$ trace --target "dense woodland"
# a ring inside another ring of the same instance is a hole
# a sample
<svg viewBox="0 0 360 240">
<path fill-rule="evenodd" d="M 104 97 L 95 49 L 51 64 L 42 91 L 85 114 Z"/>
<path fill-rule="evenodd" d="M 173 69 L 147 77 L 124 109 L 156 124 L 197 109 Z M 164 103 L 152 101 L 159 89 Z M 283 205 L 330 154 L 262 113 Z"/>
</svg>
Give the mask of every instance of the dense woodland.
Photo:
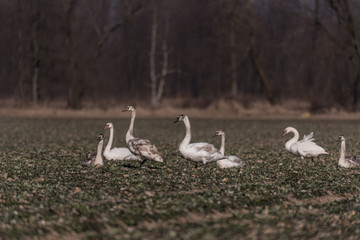
<svg viewBox="0 0 360 240">
<path fill-rule="evenodd" d="M 63 99 L 68 108 L 81 108 L 85 102 L 105 102 L 109 100 L 124 100 L 128 99 L 145 101 L 155 107 L 160 106 L 162 100 L 167 98 L 205 100 L 210 101 L 216 98 L 223 98 L 239 100 L 246 98 L 263 99 L 275 104 L 294 99 L 309 101 L 315 107 L 323 108 L 337 106 L 351 110 L 358 109 L 360 86 L 360 2 L 356 0 L 161 0 L 65 0 L 59 1 L 37 0 L 0 0 L 0 27 L 1 31 L 0 52 L 0 98 L 14 98 L 18 103 L 37 105 Z"/>
</svg>

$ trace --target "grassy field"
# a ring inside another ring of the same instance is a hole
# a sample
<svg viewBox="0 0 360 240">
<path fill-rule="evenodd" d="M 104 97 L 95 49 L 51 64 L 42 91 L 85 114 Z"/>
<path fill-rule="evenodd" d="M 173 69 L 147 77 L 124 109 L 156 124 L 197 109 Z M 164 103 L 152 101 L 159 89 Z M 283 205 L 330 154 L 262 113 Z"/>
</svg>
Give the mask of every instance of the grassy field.
<svg viewBox="0 0 360 240">
<path fill-rule="evenodd" d="M 338 135 L 343 134 L 347 137 L 347 149 L 349 153 L 360 154 L 360 131 L 358 121 L 271 121 L 191 120 L 193 131 L 193 141 L 207 141 L 219 146 L 221 139 L 211 137 L 215 130 L 222 129 L 227 133 L 227 144 L 226 153 L 237 155 L 246 161 L 246 168 L 221 170 L 211 163 L 205 171 L 201 167 L 196 169 L 192 163 L 182 159 L 176 150 L 185 133 L 183 123 L 171 124 L 174 119 L 164 120 L 135 120 L 135 136 L 150 139 L 158 148 L 165 160 L 164 164 L 148 162 L 140 169 L 138 162 L 110 162 L 106 166 L 85 168 L 79 165 L 86 151 L 96 151 L 96 138 L 108 120 L 0 119 L 0 236 L 7 239 L 35 236 L 44 239 L 213 239 L 237 239 L 241 237 L 249 239 L 358 239 L 360 235 L 360 170 L 338 169 L 337 164 L 340 146 L 336 141 Z M 285 151 L 284 144 L 291 136 L 283 138 L 281 134 L 286 126 L 297 127 L 301 136 L 314 130 L 316 142 L 330 152 L 330 156 L 320 159 L 303 161 Z M 124 140 L 129 120 L 113 120 L 116 146 L 125 146 Z"/>
</svg>

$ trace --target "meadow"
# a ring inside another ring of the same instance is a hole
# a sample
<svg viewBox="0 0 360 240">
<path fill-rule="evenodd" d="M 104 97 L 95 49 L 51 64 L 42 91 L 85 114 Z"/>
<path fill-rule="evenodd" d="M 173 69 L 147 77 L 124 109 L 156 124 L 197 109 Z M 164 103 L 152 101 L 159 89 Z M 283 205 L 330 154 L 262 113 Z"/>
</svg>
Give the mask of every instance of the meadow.
<svg viewBox="0 0 360 240">
<path fill-rule="evenodd" d="M 219 170 L 213 162 L 205 170 L 201 167 L 195 168 L 193 163 L 180 158 L 177 148 L 185 133 L 183 123 L 173 124 L 173 119 L 136 119 L 134 136 L 150 139 L 157 146 L 166 163 L 147 162 L 139 169 L 139 162 L 109 162 L 105 167 L 83 167 L 80 163 L 87 151 L 96 151 L 96 138 L 108 121 L 115 125 L 115 146 L 125 146 L 125 135 L 130 119 L 24 119 L 6 118 L 0 120 L 0 235 L 4 239 L 38 238 L 43 239 L 235 239 L 358 239 L 360 235 L 360 170 L 337 168 L 340 144 L 336 142 L 338 135 L 343 134 L 347 137 L 347 152 L 360 155 L 360 130 L 358 121 L 305 120 L 299 121 L 277 120 L 222 120 L 190 119 L 192 125 L 193 141 L 209 141 L 219 148 L 220 138 L 211 137 L 216 130 L 221 129 L 226 132 L 226 154 L 237 155 L 248 164 L 243 168 Z M 286 126 L 292 126 L 298 129 L 301 136 L 314 130 L 316 142 L 330 152 L 329 156 L 313 160 L 302 160 L 285 151 L 284 144 L 291 136 L 281 137 Z M 105 132 L 106 140 L 110 133 Z"/>
</svg>

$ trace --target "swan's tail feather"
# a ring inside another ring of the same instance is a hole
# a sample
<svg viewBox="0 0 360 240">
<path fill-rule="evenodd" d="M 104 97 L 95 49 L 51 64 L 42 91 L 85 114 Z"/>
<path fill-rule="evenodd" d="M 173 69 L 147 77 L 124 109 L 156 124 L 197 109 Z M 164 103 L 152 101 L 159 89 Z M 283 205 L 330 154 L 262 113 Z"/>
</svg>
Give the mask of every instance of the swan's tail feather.
<svg viewBox="0 0 360 240">
<path fill-rule="evenodd" d="M 312 131 L 311 133 L 307 135 L 305 134 L 302 140 L 303 141 L 311 141 L 311 142 L 315 140 L 313 137 L 313 136 L 314 135 Z"/>
</svg>

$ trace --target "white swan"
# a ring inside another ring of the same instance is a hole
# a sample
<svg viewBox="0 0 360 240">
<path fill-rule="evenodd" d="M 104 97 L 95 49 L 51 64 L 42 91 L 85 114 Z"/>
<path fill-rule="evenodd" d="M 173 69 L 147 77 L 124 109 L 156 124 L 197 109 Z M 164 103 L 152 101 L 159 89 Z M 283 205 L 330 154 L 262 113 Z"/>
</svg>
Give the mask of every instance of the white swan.
<svg viewBox="0 0 360 240">
<path fill-rule="evenodd" d="M 188 160 L 194 161 L 196 164 L 196 168 L 199 162 L 204 164 L 204 170 L 206 167 L 207 163 L 217 161 L 228 157 L 225 156 L 217 149 L 211 144 L 204 142 L 194 143 L 190 144 L 191 138 L 191 129 L 190 122 L 188 116 L 183 114 L 176 117 L 178 118 L 173 122 L 175 123 L 183 121 L 186 128 L 186 134 L 184 138 L 179 147 L 179 151 L 182 157 Z"/>
<path fill-rule="evenodd" d="M 131 111 L 131 119 L 129 128 L 126 135 L 126 141 L 128 149 L 135 155 L 142 159 L 140 166 L 140 167 L 148 160 L 152 160 L 158 162 L 163 162 L 163 160 L 160 154 L 155 145 L 150 142 L 150 141 L 146 139 L 134 138 L 133 133 L 134 123 L 136 115 L 136 111 L 135 107 L 131 106 L 126 106 L 123 112 L 130 111 Z"/>
<path fill-rule="evenodd" d="M 241 159 L 236 156 L 228 156 L 228 159 L 223 159 L 216 162 L 218 167 L 222 169 L 227 168 L 238 167 L 242 167 L 246 165 Z M 221 136 L 221 144 L 220 151 L 224 156 L 225 154 L 225 135 L 224 131 L 220 130 L 219 130 L 215 132 L 215 136 Z"/>
<path fill-rule="evenodd" d="M 102 166 L 104 165 L 104 162 L 102 158 L 102 150 L 103 146 L 104 138 L 103 134 L 99 134 L 97 139 L 99 143 L 98 144 L 97 152 L 88 152 L 85 157 L 84 162 L 83 160 L 82 165 L 87 166 L 99 165 Z"/>
<path fill-rule="evenodd" d="M 355 157 L 357 156 L 346 156 L 345 137 L 342 135 L 340 135 L 338 139 L 338 142 L 341 142 L 340 155 L 339 162 L 338 160 L 338 165 L 347 168 L 359 168 L 360 166 L 360 160 Z"/>
<path fill-rule="evenodd" d="M 327 155 L 328 153 L 321 147 L 312 141 L 316 140 L 313 137 L 313 132 L 312 132 L 308 135 L 304 135 L 303 139 L 300 141 L 298 141 L 299 137 L 299 133 L 298 132 L 295 128 L 291 127 L 287 127 L 284 131 L 283 136 L 291 132 L 294 133 L 294 137 L 288 141 L 286 142 L 285 146 L 286 150 L 293 154 L 297 156 L 301 156 L 301 159 L 307 158 L 311 158 L 313 160 L 314 157 L 317 157 L 321 155 Z"/>
<path fill-rule="evenodd" d="M 114 128 L 112 123 L 107 123 L 105 126 L 104 130 L 108 129 L 110 130 L 110 134 L 108 142 L 103 154 L 104 154 L 104 157 L 108 160 L 140 160 L 140 158 L 139 158 L 130 152 L 128 148 L 115 148 L 111 149 L 112 144 L 113 142 L 114 132 Z"/>
</svg>

